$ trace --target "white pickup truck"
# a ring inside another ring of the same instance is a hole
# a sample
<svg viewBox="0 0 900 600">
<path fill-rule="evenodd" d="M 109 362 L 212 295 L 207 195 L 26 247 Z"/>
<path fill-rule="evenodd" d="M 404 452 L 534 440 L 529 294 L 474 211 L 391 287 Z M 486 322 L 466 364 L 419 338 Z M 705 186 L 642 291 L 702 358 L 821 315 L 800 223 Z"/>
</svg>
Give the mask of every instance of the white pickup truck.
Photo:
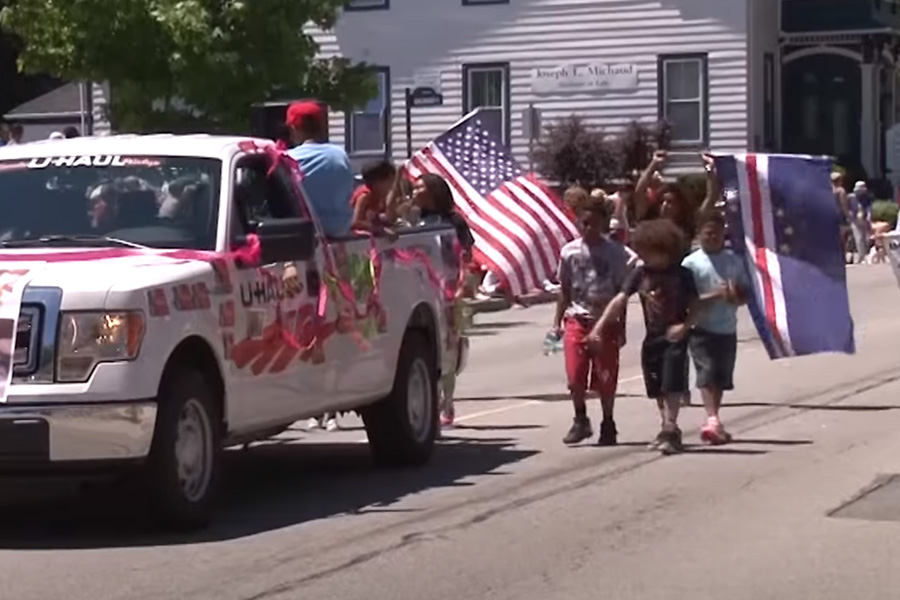
<svg viewBox="0 0 900 600">
<path fill-rule="evenodd" d="M 362 416 L 375 462 L 386 466 L 427 462 L 438 434 L 438 381 L 442 374 L 463 368 L 468 345 L 453 326 L 452 299 L 445 293 L 458 274 L 454 232 L 450 227 L 409 228 L 395 240 L 367 237 L 324 239 L 304 197 L 299 169 L 266 141 L 235 137 L 151 135 L 56 140 L 0 148 L 0 472 L 54 473 L 63 468 L 135 472 L 170 526 L 201 527 L 209 520 L 215 498 L 223 448 L 276 436 L 294 422 L 336 411 L 358 411 Z"/>
</svg>

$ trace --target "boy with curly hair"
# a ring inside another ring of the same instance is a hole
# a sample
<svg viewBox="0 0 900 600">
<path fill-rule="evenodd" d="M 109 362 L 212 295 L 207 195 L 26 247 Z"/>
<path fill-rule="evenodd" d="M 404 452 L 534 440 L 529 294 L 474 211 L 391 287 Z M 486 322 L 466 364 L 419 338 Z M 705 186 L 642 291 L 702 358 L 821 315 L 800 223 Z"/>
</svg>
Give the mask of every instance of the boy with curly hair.
<svg viewBox="0 0 900 600">
<path fill-rule="evenodd" d="M 647 396 L 656 400 L 661 419 L 661 430 L 649 447 L 667 455 L 683 451 L 682 433 L 678 426 L 678 419 L 682 397 L 689 389 L 686 364 L 688 359 L 687 335 L 699 308 L 699 299 L 692 272 L 681 265 L 685 238 L 679 227 L 669 220 L 660 219 L 640 222 L 632 238 L 632 246 L 644 263 L 632 271 L 620 292 L 608 305 L 588 337 L 588 342 L 595 347 L 603 347 L 608 343 L 602 333 L 612 327 L 624 312 L 630 296 L 639 293 L 644 315 L 646 336 L 641 349 L 641 361 Z"/>
</svg>

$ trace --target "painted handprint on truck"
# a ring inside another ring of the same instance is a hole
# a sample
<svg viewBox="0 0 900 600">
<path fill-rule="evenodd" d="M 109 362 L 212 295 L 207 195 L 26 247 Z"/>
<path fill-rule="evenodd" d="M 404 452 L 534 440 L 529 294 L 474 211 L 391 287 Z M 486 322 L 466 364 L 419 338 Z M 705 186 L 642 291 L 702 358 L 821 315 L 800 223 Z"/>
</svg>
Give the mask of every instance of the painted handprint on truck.
<svg viewBox="0 0 900 600">
<path fill-rule="evenodd" d="M 249 367 L 254 376 L 264 372 L 275 373 L 283 372 L 295 360 L 308 361 L 315 365 L 325 361 L 324 342 L 336 332 L 335 323 L 320 322 L 314 304 L 307 304 L 294 311 L 278 316 L 273 322 L 265 327 L 260 337 L 249 337 L 235 344 L 231 350 L 231 358 L 238 369 Z"/>
</svg>

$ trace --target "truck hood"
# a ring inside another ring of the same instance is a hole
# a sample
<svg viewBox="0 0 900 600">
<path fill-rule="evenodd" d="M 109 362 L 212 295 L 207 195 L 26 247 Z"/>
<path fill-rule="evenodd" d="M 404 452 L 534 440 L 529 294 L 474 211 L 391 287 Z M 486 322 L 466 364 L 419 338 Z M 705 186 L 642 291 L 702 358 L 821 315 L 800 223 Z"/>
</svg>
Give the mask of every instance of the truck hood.
<svg viewBox="0 0 900 600">
<path fill-rule="evenodd" d="M 0 250 L 0 272 L 11 270 L 27 270 L 28 287 L 54 287 L 63 289 L 63 308 L 71 310 L 104 308 L 109 292 L 125 292 L 142 290 L 180 281 L 188 281 L 203 274 L 212 272 L 209 263 L 200 259 L 181 256 L 175 251 L 120 248 L 63 249 Z"/>
</svg>

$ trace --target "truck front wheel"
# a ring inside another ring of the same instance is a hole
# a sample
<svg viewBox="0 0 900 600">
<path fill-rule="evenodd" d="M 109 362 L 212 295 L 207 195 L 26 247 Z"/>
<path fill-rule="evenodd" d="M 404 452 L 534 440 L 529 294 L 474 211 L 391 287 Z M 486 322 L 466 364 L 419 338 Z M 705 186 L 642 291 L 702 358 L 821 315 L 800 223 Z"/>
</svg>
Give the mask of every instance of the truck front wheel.
<svg viewBox="0 0 900 600">
<path fill-rule="evenodd" d="M 221 447 L 221 420 L 213 389 L 200 371 L 182 368 L 165 374 L 159 395 L 157 420 L 148 468 L 148 491 L 160 516 L 167 526 L 182 530 L 202 528 L 208 524 L 218 487 Z"/>
<path fill-rule="evenodd" d="M 393 389 L 389 395 L 377 403 L 361 411 L 372 455 L 377 464 L 385 466 L 404 466 L 424 464 L 431 457 L 438 431 L 438 403 L 437 372 L 434 349 L 427 336 L 417 330 L 411 330 L 405 335 L 401 348 Z"/>
</svg>

